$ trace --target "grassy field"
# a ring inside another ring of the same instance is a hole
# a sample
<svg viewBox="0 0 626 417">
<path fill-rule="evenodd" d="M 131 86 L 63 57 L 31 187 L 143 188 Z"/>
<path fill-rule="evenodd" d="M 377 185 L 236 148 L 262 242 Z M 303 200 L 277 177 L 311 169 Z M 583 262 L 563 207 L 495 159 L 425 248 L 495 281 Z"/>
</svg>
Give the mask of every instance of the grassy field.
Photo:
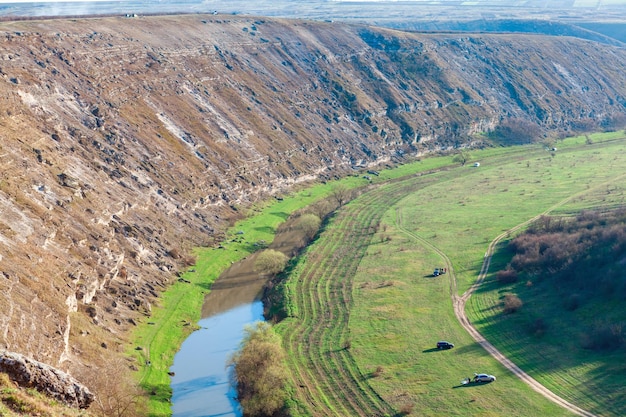
<svg viewBox="0 0 626 417">
<path fill-rule="evenodd" d="M 321 234 L 321 238 L 300 257 L 288 282 L 291 316 L 277 327 L 284 339 L 294 382 L 292 408 L 295 415 L 432 415 L 464 415 L 471 411 L 494 416 L 569 415 L 505 372 L 503 368 L 476 345 L 457 323 L 451 307 L 449 274 L 434 280 L 429 276 L 435 266 L 445 266 L 438 251 L 450 257 L 461 294 L 477 276 L 485 250 L 493 238 L 540 213 L 570 213 L 600 204 L 610 208 L 623 203 L 623 192 L 616 178 L 625 174 L 623 134 L 568 139 L 558 145 L 558 152 L 548 152 L 540 147 L 498 148 L 472 152 L 472 161 L 480 161 L 480 168 L 454 165 L 451 157 L 430 158 L 373 176 L 370 191 L 343 208 Z M 198 249 L 197 264 L 182 277 L 191 283 L 177 282 L 165 294 L 151 317 L 138 327 L 132 353 L 142 366 L 138 375 L 143 387 L 151 393 L 150 416 L 170 415 L 168 369 L 179 346 L 199 317 L 202 301 L 211 284 L 227 266 L 255 250 L 254 242 L 271 242 L 277 226 L 293 212 L 331 194 L 335 185 L 328 183 L 306 190 L 267 205 L 249 210 L 248 217 L 231 228 L 221 249 Z M 499 290 L 488 283 L 467 304 L 473 322 L 500 349 L 518 361 L 529 357 L 523 368 L 532 373 L 546 358 L 538 357 L 532 343 L 516 346 L 515 324 L 498 320 Z M 590 392 L 579 384 L 562 384 L 565 372 L 549 370 L 538 379 L 578 405 L 602 412 L 609 410 L 593 397 L 607 394 L 606 389 Z M 488 372 L 498 375 L 497 383 L 471 388 L 458 386 L 461 379 L 477 372 Z M 441 353 L 432 348 L 438 339 L 452 339 L 458 347 Z M 586 363 L 574 373 L 577 379 L 601 372 L 597 367 Z M 342 181 L 351 189 L 370 183 L 358 175 Z M 244 231 L 245 242 L 235 239 L 237 231 Z M 507 261 L 496 256 L 495 263 Z M 572 358 L 582 364 L 585 358 Z"/>
<path fill-rule="evenodd" d="M 496 416 L 569 415 L 509 374 L 462 330 L 452 312 L 450 274 L 435 279 L 429 276 L 434 267 L 446 266 L 439 252 L 447 254 L 458 281 L 458 293 L 466 291 L 477 276 L 488 245 L 495 237 L 541 213 L 565 214 L 596 206 L 613 207 L 624 204 L 623 184 L 626 172 L 624 135 L 600 135 L 563 141 L 554 153 L 537 146 L 474 153 L 474 160 L 481 161 L 481 167 L 451 167 L 430 173 L 419 163 L 402 168 L 408 176 L 378 187 L 346 206 L 300 260 L 289 281 L 294 310 L 293 316 L 278 326 L 289 354 L 295 387 L 294 409 L 297 415 L 383 415 L 410 413 L 417 415 L 464 415 L 470 412 Z M 553 361 L 564 353 L 517 337 L 516 323 L 501 320 L 500 305 L 501 289 L 487 283 L 467 304 L 472 321 L 500 350 L 520 363 L 525 370 L 571 402 L 602 415 L 619 415 L 622 405 L 615 405 L 615 398 L 625 398 L 619 387 L 623 379 L 607 384 L 606 370 L 623 372 L 622 364 L 603 368 L 597 358 L 576 356 L 567 361 Z M 497 374 L 498 382 L 483 386 L 459 387 L 460 380 L 478 371 Z M 452 339 L 458 347 L 442 353 L 433 348 L 438 339 Z M 437 158 L 427 162 L 436 167 Z M 605 358 L 604 365 L 617 358 Z"/>
<path fill-rule="evenodd" d="M 159 305 L 153 308 L 152 315 L 139 325 L 133 336 L 133 344 L 128 354 L 138 359 L 139 371 L 137 377 L 142 387 L 149 393 L 149 415 L 153 417 L 171 416 L 171 391 L 168 371 L 181 344 L 194 328 L 200 317 L 203 300 L 211 285 L 230 264 L 245 257 L 257 249 L 254 244 L 260 242 L 271 243 L 278 226 L 286 220 L 291 213 L 327 196 L 332 190 L 331 184 L 323 184 L 293 194 L 259 207 L 252 208 L 245 218 L 230 228 L 220 248 L 200 248 L 196 250 L 196 264 L 190 268 L 162 296 Z M 363 184 L 363 179 L 350 178 L 344 183 L 348 186 L 353 187 Z M 239 237 L 240 230 L 246 238 L 243 242 Z"/>
</svg>

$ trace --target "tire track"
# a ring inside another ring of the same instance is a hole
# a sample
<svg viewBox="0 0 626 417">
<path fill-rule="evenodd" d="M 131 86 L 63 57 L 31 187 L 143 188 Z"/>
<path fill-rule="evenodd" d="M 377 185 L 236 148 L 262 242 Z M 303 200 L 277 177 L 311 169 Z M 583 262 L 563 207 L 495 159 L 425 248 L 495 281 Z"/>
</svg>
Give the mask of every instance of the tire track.
<svg viewBox="0 0 626 417">
<path fill-rule="evenodd" d="M 403 227 L 401 207 L 396 207 L 395 226 L 404 233 L 418 241 L 431 250 L 441 256 L 449 272 L 448 277 L 455 316 L 464 329 L 493 357 L 515 375 L 537 392 L 558 405 L 577 415 L 585 417 L 600 417 L 571 403 L 554 393 L 529 375 L 504 355 L 480 334 L 470 322 L 465 312 L 465 305 L 473 293 L 483 282 L 488 271 L 493 253 L 501 240 L 574 199 L 596 189 L 626 178 L 625 174 L 606 182 L 568 197 L 557 203 L 541 213 L 526 221 L 515 226 L 499 235 L 489 244 L 477 279 L 467 291 L 460 296 L 458 294 L 456 279 L 451 261 L 446 254 L 435 246 L 428 240 Z"/>
<path fill-rule="evenodd" d="M 415 181 L 405 180 L 392 183 L 364 195 L 341 210 L 331 226 L 324 233 L 324 245 L 315 245 L 309 249 L 308 258 L 300 275 L 293 296 L 298 308 L 298 323 L 291 326 L 286 331 L 285 344 L 288 351 L 301 353 L 297 358 L 292 358 L 290 364 L 299 399 L 309 405 L 313 416 L 363 416 L 370 417 L 396 414 L 393 409 L 369 385 L 365 376 L 361 374 L 355 361 L 345 343 L 349 345 L 349 311 L 352 301 L 352 279 L 368 247 L 379 220 L 390 205 L 414 190 Z"/>
</svg>

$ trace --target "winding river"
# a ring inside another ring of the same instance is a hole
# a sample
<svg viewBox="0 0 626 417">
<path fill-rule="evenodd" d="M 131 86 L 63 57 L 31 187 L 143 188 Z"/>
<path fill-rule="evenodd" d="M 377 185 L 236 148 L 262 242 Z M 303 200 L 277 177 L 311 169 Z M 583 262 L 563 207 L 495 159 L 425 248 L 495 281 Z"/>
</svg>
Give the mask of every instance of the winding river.
<svg viewBox="0 0 626 417">
<path fill-rule="evenodd" d="M 228 362 L 232 354 L 238 350 L 245 333 L 245 327 L 263 319 L 263 306 L 260 300 L 267 277 L 254 272 L 254 264 L 258 251 L 233 264 L 218 278 L 205 298 L 202 310 L 202 319 L 198 322 L 199 329 L 191 334 L 185 341 L 176 355 L 171 369 L 172 407 L 173 417 L 241 417 L 242 413 L 236 400 L 236 391 L 230 380 L 230 370 Z M 279 229 L 270 247 L 292 256 L 297 249 L 303 247 L 306 242 L 302 231 L 296 225 L 298 218 L 288 220 Z"/>
<path fill-rule="evenodd" d="M 245 303 L 218 314 L 201 319 L 199 323 L 200 329 L 192 333 L 183 344 L 175 357 L 171 370 L 174 374 L 171 380 L 171 386 L 173 390 L 172 405 L 173 417 L 238 417 L 242 415 L 236 397 L 236 391 L 229 378 L 230 368 L 226 366 L 229 358 L 238 348 L 243 337 L 246 325 L 263 319 L 263 307 L 260 301 Z"/>
</svg>

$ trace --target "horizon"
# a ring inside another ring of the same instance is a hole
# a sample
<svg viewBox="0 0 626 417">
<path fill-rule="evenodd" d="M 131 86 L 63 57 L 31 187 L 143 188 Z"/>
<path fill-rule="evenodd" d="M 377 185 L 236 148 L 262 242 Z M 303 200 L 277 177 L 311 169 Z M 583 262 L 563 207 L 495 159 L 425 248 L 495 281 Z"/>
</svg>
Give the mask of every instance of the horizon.
<svg viewBox="0 0 626 417">
<path fill-rule="evenodd" d="M 245 15 L 249 16 L 358 23 L 392 27 L 397 24 L 444 22 L 479 20 L 526 19 L 577 23 L 597 21 L 626 23 L 626 0 L 519 0 L 515 1 L 505 0 L 345 0 L 266 0 L 251 2 L 243 0 L 165 0 L 161 1 L 141 0 L 0 0 L 0 16 L 6 20 L 37 17 L 41 18 L 70 16 L 74 17 L 112 15 L 189 14 Z"/>
</svg>

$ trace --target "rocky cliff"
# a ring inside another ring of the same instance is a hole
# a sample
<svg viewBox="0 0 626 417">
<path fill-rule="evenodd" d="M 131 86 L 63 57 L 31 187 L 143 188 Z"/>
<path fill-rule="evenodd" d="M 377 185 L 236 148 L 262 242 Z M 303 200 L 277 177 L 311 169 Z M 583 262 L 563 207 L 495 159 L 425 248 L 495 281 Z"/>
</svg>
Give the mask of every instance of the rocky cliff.
<svg viewBox="0 0 626 417">
<path fill-rule="evenodd" d="M 67 370 L 80 364 L 98 364 L 104 351 L 121 351 L 129 328 L 150 309 L 184 262 L 191 247 L 219 242 L 221 230 L 251 202 L 285 192 L 299 183 L 341 176 L 354 171 L 470 144 L 477 133 L 488 131 L 507 118 L 521 119 L 550 130 L 566 130 L 577 123 L 603 123 L 626 112 L 626 50 L 566 37 L 470 34 L 418 34 L 361 26 L 224 16 L 187 15 L 183 16 L 117 17 L 4 22 L 0 24 L 0 166 L 0 346 Z"/>
<path fill-rule="evenodd" d="M 84 386 L 68 374 L 43 363 L 27 358 L 17 353 L 0 350 L 0 372 L 8 374 L 10 378 L 21 386 L 25 387 L 34 388 L 63 403 L 76 408 L 88 408 L 94 399 L 94 395 Z"/>
</svg>

